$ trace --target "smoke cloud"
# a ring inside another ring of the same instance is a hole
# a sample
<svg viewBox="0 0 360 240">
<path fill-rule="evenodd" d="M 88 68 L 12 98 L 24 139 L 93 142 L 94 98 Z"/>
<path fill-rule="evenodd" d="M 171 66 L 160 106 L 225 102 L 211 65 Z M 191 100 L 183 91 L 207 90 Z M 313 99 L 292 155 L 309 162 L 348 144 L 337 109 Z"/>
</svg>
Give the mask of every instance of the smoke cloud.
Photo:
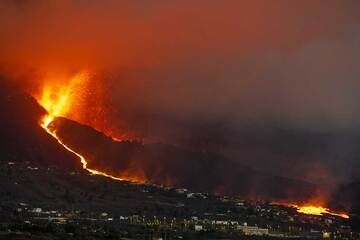
<svg viewBox="0 0 360 240">
<path fill-rule="evenodd" d="M 101 1 L 65 0 L 58 1 L 6 0 L 0 2 L 0 70 L 18 81 L 35 94 L 40 91 L 45 81 L 52 81 L 52 76 L 69 76 L 84 69 L 93 73 L 84 107 L 86 113 L 76 119 L 102 130 L 108 130 L 118 135 L 172 142 L 190 146 L 222 146 L 219 150 L 235 158 L 239 158 L 237 137 L 242 134 L 241 129 L 254 125 L 256 129 L 278 126 L 309 131 L 320 131 L 343 132 L 347 129 L 359 131 L 359 103 L 360 71 L 357 64 L 360 60 L 359 1 L 345 1 L 307 0 L 294 2 L 285 0 L 271 1 L 262 0 L 252 1 L 122 1 L 109 0 Z M 324 156 L 319 156 L 315 165 L 324 168 Z M 265 160 L 258 160 L 257 165 L 260 169 Z"/>
</svg>

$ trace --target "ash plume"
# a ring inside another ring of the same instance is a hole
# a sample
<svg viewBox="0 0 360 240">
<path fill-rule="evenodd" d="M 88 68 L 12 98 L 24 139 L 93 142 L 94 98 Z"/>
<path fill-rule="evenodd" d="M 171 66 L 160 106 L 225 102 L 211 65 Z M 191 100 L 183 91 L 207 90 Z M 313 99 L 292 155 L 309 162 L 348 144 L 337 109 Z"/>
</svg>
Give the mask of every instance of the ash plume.
<svg viewBox="0 0 360 240">
<path fill-rule="evenodd" d="M 251 1 L 173 1 L 169 2 L 127 1 L 108 0 L 104 1 L 61 0 L 49 1 L 7 1 L 0 2 L 0 71 L 35 96 L 41 93 L 44 85 L 50 82 L 61 85 L 67 83 L 65 79 L 84 69 L 92 73 L 92 77 L 73 111 L 68 117 L 107 133 L 126 138 L 142 140 L 147 143 L 164 142 L 183 147 L 191 151 L 195 148 L 207 151 L 211 149 L 231 160 L 276 175 L 282 174 L 287 176 L 322 184 L 337 184 L 359 177 L 358 153 L 359 117 L 359 69 L 360 51 L 358 45 L 360 39 L 359 24 L 359 1 L 314 0 L 293 2 L 282 0 L 274 2 L 263 0 Z"/>
</svg>

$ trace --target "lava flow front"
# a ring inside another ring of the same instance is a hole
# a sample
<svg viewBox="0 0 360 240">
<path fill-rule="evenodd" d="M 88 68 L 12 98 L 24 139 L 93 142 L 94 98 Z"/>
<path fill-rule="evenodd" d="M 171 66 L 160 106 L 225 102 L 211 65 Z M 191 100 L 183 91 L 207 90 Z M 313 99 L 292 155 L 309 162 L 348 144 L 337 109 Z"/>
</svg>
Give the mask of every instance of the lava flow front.
<svg viewBox="0 0 360 240">
<path fill-rule="evenodd" d="M 329 209 L 324 207 L 318 206 L 309 205 L 299 206 L 295 205 L 294 207 L 296 207 L 298 212 L 301 213 L 315 215 L 322 215 L 327 214 L 344 218 L 349 218 L 349 216 L 347 214 L 343 213 L 339 213 L 332 211 Z"/>
<path fill-rule="evenodd" d="M 72 153 L 78 157 L 81 161 L 82 167 L 88 171 L 93 174 L 104 176 L 116 180 L 123 180 L 122 178 L 116 177 L 106 173 L 93 169 L 88 168 L 86 159 L 79 153 L 62 142 L 57 135 L 55 130 L 51 130 L 49 126 L 54 120 L 57 116 L 66 116 L 67 112 L 68 112 L 72 105 L 79 87 L 86 81 L 89 76 L 87 72 L 81 72 L 70 79 L 70 83 L 65 86 L 67 87 L 61 87 L 45 86 L 42 96 L 38 99 L 40 104 L 46 109 L 48 113 L 42 120 L 40 124 L 43 129 L 53 137 L 68 151 Z"/>
<path fill-rule="evenodd" d="M 348 219 L 349 217 L 350 216 L 344 213 L 341 213 L 333 211 L 328 208 L 315 205 L 307 204 L 301 206 L 294 204 L 282 204 L 280 205 L 285 205 L 296 208 L 297 212 L 310 215 L 316 215 L 321 216 L 325 214 L 327 214 L 344 218 Z"/>
<path fill-rule="evenodd" d="M 328 208 L 320 206 L 320 204 L 309 203 L 301 205 L 294 204 L 290 203 L 278 202 L 273 202 L 274 205 L 280 205 L 288 207 L 295 208 L 297 212 L 304 214 L 311 215 L 315 215 L 320 216 L 328 214 L 329 215 L 336 216 L 347 219 L 349 218 L 349 215 L 345 213 L 331 210 Z"/>
</svg>

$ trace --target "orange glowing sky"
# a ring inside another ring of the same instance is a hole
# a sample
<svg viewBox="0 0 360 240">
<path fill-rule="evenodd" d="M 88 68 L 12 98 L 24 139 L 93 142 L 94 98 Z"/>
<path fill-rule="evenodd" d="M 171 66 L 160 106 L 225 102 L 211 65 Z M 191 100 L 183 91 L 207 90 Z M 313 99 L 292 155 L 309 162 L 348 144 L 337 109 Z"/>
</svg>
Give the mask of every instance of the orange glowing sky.
<svg viewBox="0 0 360 240">
<path fill-rule="evenodd" d="M 113 82 L 107 95 L 116 105 L 116 111 L 131 113 L 139 109 L 159 112 L 177 117 L 199 117 L 206 118 L 219 116 L 234 119 L 241 119 L 253 116 L 263 119 L 267 116 L 279 115 L 297 124 L 318 118 L 324 126 L 323 116 L 348 127 L 347 122 L 355 119 L 350 110 L 352 99 L 346 89 L 356 89 L 354 71 L 351 64 L 359 59 L 354 55 L 352 40 L 346 37 L 352 35 L 352 24 L 358 21 L 356 7 L 343 1 L 330 1 L 325 5 L 318 1 L 299 1 L 295 3 L 281 0 L 276 3 L 264 0 L 219 2 L 215 1 L 173 1 L 164 3 L 137 1 L 84 1 L 58 0 L 52 1 L 41 0 L 37 1 L 1 1 L 0 6 L 0 71 L 18 77 L 34 74 L 28 81 L 31 89 L 36 83 L 42 91 L 43 83 L 38 80 L 54 81 L 62 75 L 67 76 L 85 70 L 110 73 L 91 82 L 91 93 L 84 91 L 87 96 L 95 91 L 101 92 L 105 81 Z M 117 113 L 106 114 L 103 104 L 93 103 L 92 114 L 87 113 L 87 121 L 96 127 L 113 128 L 103 120 L 111 121 Z M 326 96 L 335 96 L 342 90 L 341 98 L 334 98 L 330 108 Z M 117 124 L 125 129 L 132 123 L 125 122 Z M 341 76 L 340 80 L 328 80 L 330 76 Z M 345 80 L 349 88 L 343 89 Z M 78 111 L 71 111 L 72 116 Z M 347 76 L 338 73 L 346 72 Z M 327 74 L 329 70 L 336 72 Z"/>
</svg>

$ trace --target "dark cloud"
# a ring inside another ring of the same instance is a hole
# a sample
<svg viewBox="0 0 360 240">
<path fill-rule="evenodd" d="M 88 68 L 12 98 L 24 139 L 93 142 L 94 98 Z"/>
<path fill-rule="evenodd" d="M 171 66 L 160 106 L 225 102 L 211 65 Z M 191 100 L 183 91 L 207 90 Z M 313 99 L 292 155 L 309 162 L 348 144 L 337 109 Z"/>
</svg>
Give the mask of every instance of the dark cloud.
<svg viewBox="0 0 360 240">
<path fill-rule="evenodd" d="M 237 146 L 235 133 L 246 126 L 282 126 L 288 128 L 299 128 L 311 131 L 342 131 L 346 129 L 358 130 L 359 126 L 358 95 L 360 70 L 357 65 L 360 59 L 359 40 L 359 1 L 332 1 L 320 0 L 288 1 L 284 0 L 272 1 L 152 1 L 51 1 L 42 0 L 38 1 L 1 1 L 0 6 L 0 66 L 3 71 L 18 78 L 30 72 L 39 78 L 29 77 L 26 84 L 32 88 L 34 80 L 41 87 L 41 76 L 50 71 L 61 72 L 73 72 L 84 69 L 96 72 L 92 85 L 96 91 L 101 88 L 102 101 L 92 101 L 92 106 L 82 121 L 100 129 L 109 128 L 128 135 L 186 144 L 192 141 L 213 138 L 211 143 Z"/>
</svg>

